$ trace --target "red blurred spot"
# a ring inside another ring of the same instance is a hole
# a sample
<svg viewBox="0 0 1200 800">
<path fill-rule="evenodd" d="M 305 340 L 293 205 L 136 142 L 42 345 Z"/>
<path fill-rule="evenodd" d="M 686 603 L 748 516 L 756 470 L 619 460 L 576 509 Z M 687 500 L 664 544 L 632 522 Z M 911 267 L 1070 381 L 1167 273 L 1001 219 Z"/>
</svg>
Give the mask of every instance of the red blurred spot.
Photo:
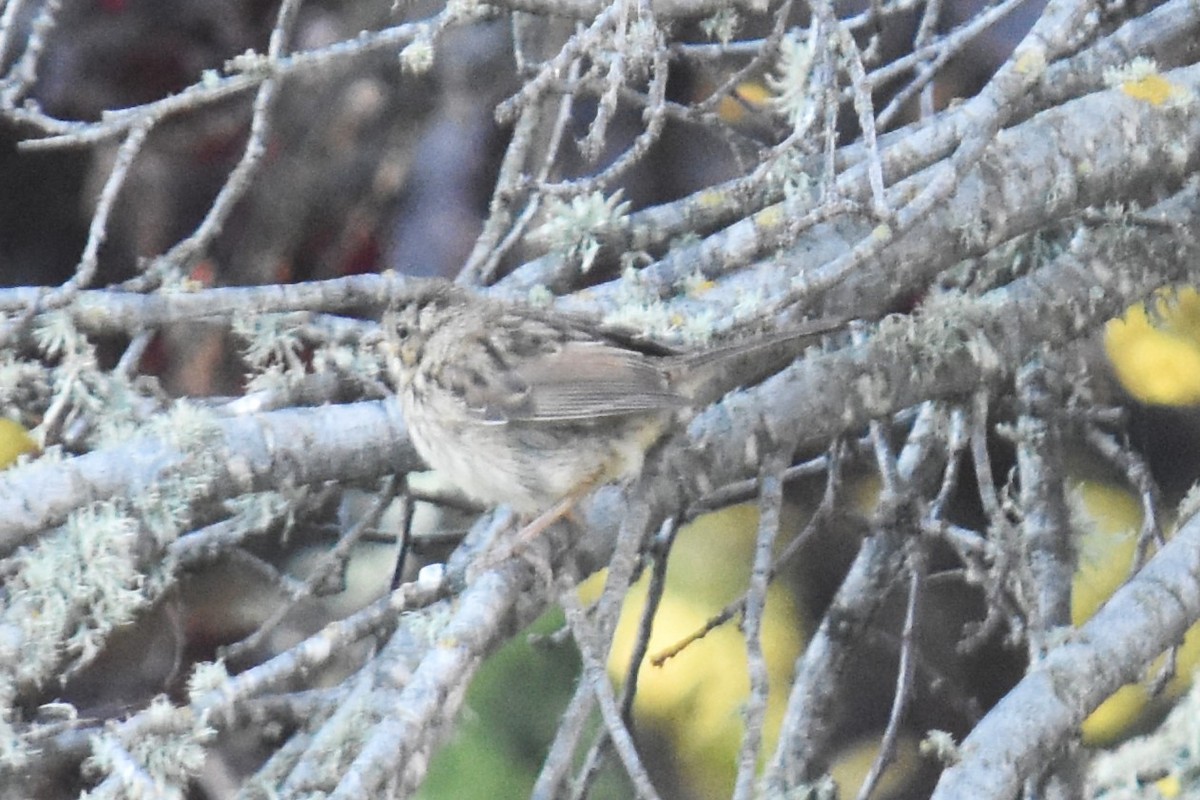
<svg viewBox="0 0 1200 800">
<path fill-rule="evenodd" d="M 235 162 L 240 156 L 244 148 L 248 127 L 239 125 L 217 130 L 212 134 L 199 139 L 194 146 L 193 154 L 197 161 L 204 164 L 215 164 L 227 166 Z"/>
<path fill-rule="evenodd" d="M 337 273 L 341 276 L 372 273 L 379 270 L 381 254 L 381 249 L 378 239 L 371 232 L 359 231 L 353 234 L 347 250 L 338 267 Z"/>
<path fill-rule="evenodd" d="M 165 371 L 167 360 L 167 353 L 161 332 L 154 336 L 144 352 L 139 367 L 139 373 L 154 376 L 161 376 Z"/>
<path fill-rule="evenodd" d="M 193 268 L 189 274 L 189 279 L 195 281 L 205 287 L 209 287 L 214 284 L 216 277 L 216 272 L 214 264 L 210 260 L 206 259 L 197 263 Z"/>
<path fill-rule="evenodd" d="M 276 283 L 288 283 L 292 282 L 294 274 L 294 263 L 289 259 L 281 259 L 275 266 L 273 272 L 273 276 Z"/>
</svg>

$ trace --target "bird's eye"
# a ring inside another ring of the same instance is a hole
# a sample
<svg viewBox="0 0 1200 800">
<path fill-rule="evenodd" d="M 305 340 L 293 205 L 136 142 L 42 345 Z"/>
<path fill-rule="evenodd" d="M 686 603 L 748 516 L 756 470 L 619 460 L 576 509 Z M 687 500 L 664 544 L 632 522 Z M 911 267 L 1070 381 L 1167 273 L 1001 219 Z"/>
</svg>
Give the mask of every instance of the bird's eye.
<svg viewBox="0 0 1200 800">
<path fill-rule="evenodd" d="M 400 340 L 406 339 L 410 336 L 412 332 L 409 325 L 405 323 L 400 323 L 395 328 L 396 335 Z"/>
</svg>

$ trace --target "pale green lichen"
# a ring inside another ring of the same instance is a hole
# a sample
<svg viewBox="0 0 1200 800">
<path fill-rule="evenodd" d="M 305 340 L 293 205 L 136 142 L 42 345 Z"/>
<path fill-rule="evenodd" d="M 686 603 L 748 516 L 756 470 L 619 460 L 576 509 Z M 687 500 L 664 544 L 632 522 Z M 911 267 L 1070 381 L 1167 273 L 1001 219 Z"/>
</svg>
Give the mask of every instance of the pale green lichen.
<svg viewBox="0 0 1200 800">
<path fill-rule="evenodd" d="M 662 45 L 661 39 L 662 35 L 660 30 L 653 20 L 646 17 L 639 16 L 631 20 L 624 33 L 628 74 L 636 74 L 643 71 L 651 62 L 655 53 Z"/>
<path fill-rule="evenodd" d="M 203 767 L 206 756 L 205 745 L 214 738 L 215 732 L 187 708 L 177 708 L 161 696 L 139 715 L 143 723 L 133 732 L 127 733 L 119 729 L 107 731 L 91 738 L 91 755 L 84 763 L 85 772 L 99 778 L 105 778 L 95 790 L 83 793 L 82 797 L 97 798 L 126 798 L 150 796 L 165 798 L 183 798 L 189 781 L 198 774 Z"/>
<path fill-rule="evenodd" d="M 296 502 L 278 491 L 269 491 L 247 494 L 225 500 L 223 506 L 231 514 L 239 517 L 239 524 L 250 532 L 263 530 L 282 519 L 286 528 L 293 525 Z M 303 497 L 303 489 L 294 490 Z"/>
<path fill-rule="evenodd" d="M 191 504 L 189 494 L 190 482 L 171 479 L 161 483 L 131 497 L 130 502 L 143 527 L 151 534 L 159 546 L 163 546 L 175 539 L 190 520 Z"/>
<path fill-rule="evenodd" d="M 793 148 L 784 151 L 775 156 L 766 166 L 764 182 L 772 193 L 782 191 L 784 198 L 790 205 L 789 210 L 813 208 L 818 199 L 814 181 L 805 169 L 807 158 L 800 150 Z"/>
<path fill-rule="evenodd" d="M 268 392 L 267 393 L 283 392 L 295 385 L 298 375 L 281 367 L 281 365 L 270 365 L 247 377 L 246 382 L 246 393 Z"/>
<path fill-rule="evenodd" d="M 267 75 L 270 71 L 271 63 L 268 56 L 248 48 L 242 53 L 227 60 L 224 65 L 226 72 L 231 73 L 241 73 L 249 75 Z"/>
<path fill-rule="evenodd" d="M 530 306 L 537 308 L 548 308 L 553 304 L 554 296 L 550 289 L 543 284 L 536 284 L 527 291 L 526 300 Z"/>
<path fill-rule="evenodd" d="M 37 547 L 24 549 L 15 558 L 17 569 L 0 612 L 0 626 L 12 631 L 22 656 L 12 667 L 12 676 L 20 683 L 40 683 L 51 673 L 63 654 L 89 659 L 95 655 L 110 630 L 129 621 L 145 601 L 140 590 L 142 576 L 136 568 L 137 522 L 112 503 L 98 503 L 74 512 L 60 530 L 41 538 Z"/>
<path fill-rule="evenodd" d="M 129 622 L 168 582 L 168 568 L 159 563 L 144 573 L 140 566 L 150 544 L 163 547 L 191 525 L 194 502 L 208 497 L 222 468 L 218 461 L 220 429 L 212 413 L 180 400 L 166 413 L 154 415 L 142 430 L 176 446 L 184 455 L 172 467 L 160 471 L 151 485 L 141 487 L 126 497 L 93 504 L 73 512 L 58 530 L 47 533 L 14 556 L 15 570 L 0 607 L 0 625 L 6 647 L 21 653 L 21 659 L 3 662 L 11 665 L 7 674 L 0 666 L 0 682 L 42 685 L 51 675 L 67 676 L 100 653 L 113 629 Z M 74 659 L 71 668 L 62 668 L 65 659 Z M 54 451 L 42 458 L 59 458 Z M 109 433 L 117 425 L 109 421 Z"/>
<path fill-rule="evenodd" d="M 49 358 L 60 358 L 66 360 L 86 356 L 89 363 L 94 363 L 94 352 L 91 344 L 83 334 L 79 331 L 70 315 L 64 311 L 53 311 L 41 315 L 33 330 L 34 342 L 43 355 Z"/>
<path fill-rule="evenodd" d="M 1116 88 L 1127 82 L 1135 82 L 1159 73 L 1159 67 L 1154 59 L 1143 57 L 1137 57 L 1122 65 L 1106 67 L 1103 71 L 1102 75 L 1104 83 L 1111 88 Z"/>
<path fill-rule="evenodd" d="M 1200 788 L 1200 746 L 1200 683 L 1193 676 L 1192 687 L 1160 725 L 1151 733 L 1133 738 L 1110 750 L 1095 753 L 1089 762 L 1086 785 L 1083 789 L 1083 796 L 1100 800 L 1160 800 L 1165 797 L 1194 798 Z"/>
<path fill-rule="evenodd" d="M 701 30 L 708 39 L 718 41 L 723 45 L 728 45 L 740 28 L 742 23 L 742 18 L 735 8 L 729 6 L 720 9 L 712 15 L 701 20 L 699 24 Z"/>
<path fill-rule="evenodd" d="M 531 235 L 537 241 L 545 243 L 551 250 L 562 254 L 566 260 L 577 263 L 582 272 L 590 270 L 601 247 L 600 236 L 619 227 L 623 222 L 630 208 L 630 202 L 621 200 L 623 193 L 619 190 L 607 198 L 600 191 L 574 197 L 569 202 L 556 198 L 550 198 L 545 205 L 547 218 Z"/>
<path fill-rule="evenodd" d="M 928 731 L 925 737 L 919 744 L 919 752 L 923 755 L 935 757 L 940 763 L 947 765 L 956 763 L 960 760 L 961 756 L 958 744 L 954 740 L 953 735 L 945 731 L 933 729 Z"/>
<path fill-rule="evenodd" d="M 214 662 L 200 662 L 195 665 L 187 682 L 187 693 L 189 702 L 195 703 L 205 696 L 212 692 L 219 691 L 227 687 L 230 677 L 224 661 L 219 660 Z"/>
<path fill-rule="evenodd" d="M 338 374 L 352 376 L 359 380 L 372 381 L 379 379 L 383 370 L 375 347 L 365 346 L 351 346 L 338 343 L 331 343 L 314 348 L 311 359 L 312 371 L 317 374 L 331 372 Z M 285 373 L 285 376 L 304 377 L 293 371 Z"/>
<path fill-rule="evenodd" d="M 773 93 L 772 105 L 796 128 L 809 112 L 811 102 L 810 93 L 810 82 L 814 53 L 809 39 L 793 31 L 786 35 L 780 43 L 779 56 L 774 74 L 767 76 L 767 86 Z"/>
<path fill-rule="evenodd" d="M 208 409 L 186 400 L 179 400 L 172 404 L 165 414 L 156 415 L 153 419 L 147 422 L 145 428 L 150 435 L 160 437 L 178 449 L 185 451 L 205 452 L 207 448 L 219 443 L 221 434 L 219 419 L 215 413 Z"/>
<path fill-rule="evenodd" d="M 446 4 L 443 14 L 447 28 L 453 22 L 457 20 L 467 21 L 477 16 L 480 12 L 482 4 L 476 0 L 449 0 Z"/>
<path fill-rule="evenodd" d="M 404 71 L 418 75 L 423 74 L 431 68 L 434 62 L 435 53 L 433 43 L 430 38 L 422 36 L 409 43 L 400 53 L 400 61 Z"/>
<path fill-rule="evenodd" d="M 13 418 L 20 418 L 22 409 L 27 405 L 24 401 L 26 396 L 31 394 L 38 395 L 48 394 L 50 385 L 48 377 L 52 374 L 42 365 L 19 359 L 12 351 L 0 352 L 0 404 L 3 408 L 4 415 Z"/>
<path fill-rule="evenodd" d="M 300 334 L 300 325 L 294 316 L 289 314 L 262 314 L 234 318 L 232 329 L 234 334 L 246 341 L 243 357 L 252 368 L 264 368 L 273 362 L 283 364 L 291 368 L 300 364 L 300 355 L 304 347 Z"/>
</svg>

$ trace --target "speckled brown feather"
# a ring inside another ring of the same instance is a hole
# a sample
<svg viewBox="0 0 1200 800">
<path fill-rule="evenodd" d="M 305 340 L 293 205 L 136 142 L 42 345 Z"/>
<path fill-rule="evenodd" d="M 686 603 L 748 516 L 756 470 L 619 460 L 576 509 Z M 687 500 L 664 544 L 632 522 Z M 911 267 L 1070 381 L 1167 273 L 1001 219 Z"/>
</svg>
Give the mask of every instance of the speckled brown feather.
<svg viewBox="0 0 1200 800">
<path fill-rule="evenodd" d="M 643 453 L 666 429 L 672 417 L 685 407 L 710 403 L 726 391 L 774 372 L 800 353 L 801 343 L 830 328 L 829 324 L 686 354 L 587 318 L 494 301 L 446 284 L 418 293 L 385 320 L 386 333 L 397 357 L 390 361 L 414 445 L 431 466 L 444 473 L 467 494 L 486 503 L 507 503 L 523 513 L 545 509 L 581 484 L 620 478 L 640 471 Z"/>
</svg>

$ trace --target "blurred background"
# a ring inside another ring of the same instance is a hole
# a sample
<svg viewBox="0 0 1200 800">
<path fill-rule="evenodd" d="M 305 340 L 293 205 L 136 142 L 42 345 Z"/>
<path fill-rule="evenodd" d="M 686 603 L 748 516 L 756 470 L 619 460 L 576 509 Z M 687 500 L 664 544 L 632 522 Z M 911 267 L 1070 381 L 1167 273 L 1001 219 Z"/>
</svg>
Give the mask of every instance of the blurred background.
<svg viewBox="0 0 1200 800">
<path fill-rule="evenodd" d="M 408 275 L 454 276 L 479 234 L 510 131 L 496 123 L 492 110 L 522 85 L 512 60 L 510 26 L 501 21 L 454 31 L 441 43 L 431 70 L 414 76 L 389 52 L 343 71 L 292 82 L 280 98 L 268 151 L 256 178 L 209 254 L 192 268 L 191 280 L 206 286 L 308 281 L 392 269 Z M 192 662 L 212 659 L 286 607 L 283 623 L 229 660 L 231 672 L 258 661 L 385 592 L 392 573 L 394 518 L 361 544 L 324 595 L 293 604 L 277 576 L 264 574 L 262 564 L 299 578 L 356 515 L 353 497 L 313 498 L 307 517 L 251 549 L 256 560 L 223 558 L 190 575 L 177 593 L 115 639 L 98 660 L 64 684 L 58 696 L 90 716 L 107 717 L 138 709 L 161 691 L 178 694 Z M 47 112 L 65 119 L 97 119 L 102 111 L 154 100 L 182 89 L 246 49 L 264 50 L 276 4 L 257 0 L 92 0 L 68 4 L 51 39 L 33 95 Z M 555 633 L 562 619 L 554 612 L 489 661 L 472 686 L 468 718 L 432 767 L 422 798 L 526 797 L 578 673 L 578 656 Z M 1127 408 L 1132 435 L 1169 501 L 1177 500 L 1200 471 L 1200 298 L 1182 289 L 1152 309 L 1134 308 L 1095 342 L 1095 393 Z M 744 645 L 734 619 L 694 642 L 660 668 L 643 666 L 635 729 L 656 782 L 671 798 L 725 797 L 732 783 L 746 689 Z M 101 255 L 99 285 L 135 276 L 140 260 L 163 252 L 195 228 L 239 157 L 248 129 L 248 96 L 178 117 L 155 132 L 122 191 Z M 55 286 L 73 274 L 116 143 L 34 152 L 17 148 L 32 133 L 0 119 L 0 285 Z M 956 644 L 984 612 L 982 597 L 958 580 L 932 580 L 919 650 L 925 660 L 896 764 L 874 797 L 901 798 L 925 796 L 938 772 L 917 746 L 930 728 L 962 735 L 1024 672 L 1024 652 L 998 633 L 964 656 Z M 878 481 L 864 469 L 849 478 L 859 502 L 806 541 L 773 588 L 763 634 L 773 686 L 769 751 L 793 665 L 867 531 Z M 651 655 L 689 637 L 745 589 L 757 519 L 753 506 L 737 506 L 701 518 L 680 532 L 650 649 Z M 1077 623 L 1087 617 L 1127 574 L 1142 521 L 1138 497 L 1081 443 L 1073 459 L 1080 560 L 1074 611 Z M 854 661 L 834 775 L 847 797 L 864 776 L 892 701 L 905 586 L 895 585 L 896 599 Z M 155 337 L 139 366 L 169 396 L 212 397 L 240 394 L 247 370 L 227 329 L 182 324 Z M 624 198 L 640 209 L 740 174 L 740 164 L 708 134 L 670 122 L 663 138 L 622 183 Z M 1088 743 L 1107 744 L 1152 725 L 1187 684 L 1200 644 L 1190 635 L 1165 695 L 1130 686 L 1097 712 L 1084 730 Z M 989 29 L 941 74 L 934 95 L 937 108 L 976 91 L 1042 10 L 1036 2 Z M 313 49 L 398 20 L 392 2 L 306 2 L 293 47 Z M 223 798 L 264 760 L 283 729 L 220 744 L 194 796 Z M 722 119 L 750 137 L 765 135 L 763 76 L 751 76 L 718 108 Z M 706 97 L 728 72 L 716 61 L 712 67 L 673 70 L 668 95 L 687 103 Z M 804 528 L 822 496 L 822 479 L 791 484 L 784 543 Z M 611 666 L 615 681 L 624 676 L 645 583 L 629 599 Z M 25 434 L 36 418 L 0 426 L 0 444 L 14 456 L 35 447 Z M 619 153 L 641 129 L 639 114 L 629 109 L 615 120 L 608 148 Z M 611 764 L 590 796 L 624 798 L 630 791 Z M 883 31 L 882 47 L 902 53 L 918 20 Z M 1015 460 L 1011 444 L 998 439 L 990 453 L 995 474 L 1005 476 Z M 978 14 L 981 4 L 957 0 L 946 5 L 946 25 Z M 957 516 L 979 525 L 969 478 L 961 488 Z M 435 6 L 406 2 L 399 18 L 423 18 Z M 464 521 L 430 515 L 427 528 L 465 526 Z M 580 108 L 574 136 L 582 136 L 594 109 Z M 79 790 L 68 775 L 45 796 Z M 506 269 L 538 253 L 517 247 Z M 126 343 L 113 340 L 103 351 L 115 360 Z M 679 38 L 702 40 L 700 30 L 684 28 Z M 445 551 L 430 545 L 423 558 L 438 559 Z"/>
</svg>

